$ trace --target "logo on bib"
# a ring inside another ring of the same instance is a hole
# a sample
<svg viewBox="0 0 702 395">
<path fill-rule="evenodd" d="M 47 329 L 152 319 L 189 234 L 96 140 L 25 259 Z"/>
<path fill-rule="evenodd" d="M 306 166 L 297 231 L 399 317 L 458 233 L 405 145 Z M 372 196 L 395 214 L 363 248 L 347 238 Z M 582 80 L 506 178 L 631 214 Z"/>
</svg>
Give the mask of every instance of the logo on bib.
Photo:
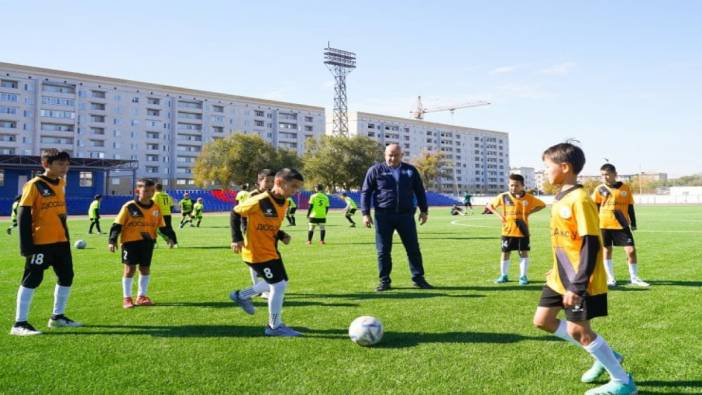
<svg viewBox="0 0 702 395">
<path fill-rule="evenodd" d="M 566 207 L 562 207 L 560 210 L 559 214 L 563 219 L 567 219 L 571 218 L 572 214 L 570 208 Z"/>
</svg>

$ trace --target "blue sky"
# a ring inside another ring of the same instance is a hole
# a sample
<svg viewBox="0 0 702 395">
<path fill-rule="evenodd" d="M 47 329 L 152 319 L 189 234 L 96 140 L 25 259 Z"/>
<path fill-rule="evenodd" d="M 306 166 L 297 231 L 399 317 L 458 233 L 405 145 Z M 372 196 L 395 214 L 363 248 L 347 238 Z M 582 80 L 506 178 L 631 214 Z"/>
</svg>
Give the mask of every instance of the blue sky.
<svg viewBox="0 0 702 395">
<path fill-rule="evenodd" d="M 427 120 L 510 132 L 511 165 L 542 167 L 539 154 L 551 144 L 570 138 L 579 139 L 588 159 L 584 173 L 594 174 L 606 157 L 624 174 L 642 171 L 663 171 L 675 176 L 702 172 L 702 113 L 699 100 L 702 89 L 702 23 L 702 1 L 436 1 L 270 2 L 214 1 L 124 1 L 116 2 L 23 0 L 2 4 L 3 44 L 0 61 L 23 64 L 331 107 L 333 95 L 332 77 L 322 63 L 322 50 L 330 40 L 333 46 L 357 52 L 359 66 L 348 78 L 349 109 L 406 117 L 419 94 L 426 105 L 444 105 L 479 99 L 491 101 L 493 105 L 425 116 Z"/>
</svg>

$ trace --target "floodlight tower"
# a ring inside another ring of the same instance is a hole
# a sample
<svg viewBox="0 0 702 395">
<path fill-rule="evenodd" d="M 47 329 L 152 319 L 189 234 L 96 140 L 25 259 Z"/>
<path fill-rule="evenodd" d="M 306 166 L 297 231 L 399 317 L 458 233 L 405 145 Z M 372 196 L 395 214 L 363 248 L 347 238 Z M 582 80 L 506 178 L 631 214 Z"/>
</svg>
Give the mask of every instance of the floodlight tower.
<svg viewBox="0 0 702 395">
<path fill-rule="evenodd" d="M 335 80 L 335 92 L 333 114 L 333 135 L 348 136 L 348 112 L 346 86 L 346 75 L 356 68 L 356 53 L 333 48 L 329 44 L 324 50 L 324 63 L 334 76 Z"/>
</svg>

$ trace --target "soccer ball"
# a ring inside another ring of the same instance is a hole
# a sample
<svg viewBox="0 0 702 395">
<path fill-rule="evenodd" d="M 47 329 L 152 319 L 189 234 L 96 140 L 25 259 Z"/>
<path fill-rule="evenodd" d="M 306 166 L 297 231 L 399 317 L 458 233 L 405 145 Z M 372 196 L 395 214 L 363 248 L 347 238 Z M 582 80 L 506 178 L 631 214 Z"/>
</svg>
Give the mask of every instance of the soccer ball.
<svg viewBox="0 0 702 395">
<path fill-rule="evenodd" d="M 349 328 L 349 336 L 353 342 L 362 346 L 371 346 L 379 343 L 383 336 L 383 325 L 377 318 L 370 316 L 361 316 L 355 319 L 354 319 Z"/>
<path fill-rule="evenodd" d="M 84 240 L 78 240 L 74 243 L 74 247 L 78 249 L 82 249 L 86 248 L 87 244 Z"/>
</svg>

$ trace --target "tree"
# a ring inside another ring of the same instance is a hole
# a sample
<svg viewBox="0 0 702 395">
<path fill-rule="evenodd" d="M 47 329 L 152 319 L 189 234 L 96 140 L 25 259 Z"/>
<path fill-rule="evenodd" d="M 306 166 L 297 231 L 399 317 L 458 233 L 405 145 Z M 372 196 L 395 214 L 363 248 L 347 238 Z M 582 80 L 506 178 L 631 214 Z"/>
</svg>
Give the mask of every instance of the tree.
<svg viewBox="0 0 702 395">
<path fill-rule="evenodd" d="M 543 193 L 547 195 L 554 195 L 558 193 L 560 189 L 559 185 L 554 185 L 550 183 L 547 179 L 544 179 L 542 187 Z"/>
<path fill-rule="evenodd" d="M 258 135 L 247 135 L 239 133 L 235 133 L 223 139 L 219 139 L 206 144 L 195 162 L 193 169 L 193 174 L 195 182 L 198 186 L 203 187 L 218 185 L 224 188 L 228 188 L 235 184 L 241 184 L 255 181 L 259 170 L 266 168 L 276 169 L 293 166 L 299 167 L 300 160 L 293 151 L 283 150 L 277 150 Z"/>
<path fill-rule="evenodd" d="M 383 155 L 381 146 L 374 140 L 363 136 L 346 137 L 340 136 L 323 136 L 318 140 L 307 140 L 306 145 L 306 152 L 303 158 L 305 173 L 305 178 L 309 186 L 320 183 L 326 185 L 331 192 L 340 189 L 348 190 L 358 189 L 362 186 L 366 171 L 373 163 L 382 160 Z"/>
<path fill-rule="evenodd" d="M 438 185 L 441 177 L 453 176 L 449 173 L 451 162 L 445 158 L 445 154 L 441 151 L 431 152 L 423 151 L 418 159 L 416 159 L 413 163 L 420 175 L 427 189 L 439 190 L 440 185 Z"/>
<path fill-rule="evenodd" d="M 601 183 L 599 180 L 593 179 L 588 179 L 582 183 L 583 187 L 590 196 Z"/>
</svg>

